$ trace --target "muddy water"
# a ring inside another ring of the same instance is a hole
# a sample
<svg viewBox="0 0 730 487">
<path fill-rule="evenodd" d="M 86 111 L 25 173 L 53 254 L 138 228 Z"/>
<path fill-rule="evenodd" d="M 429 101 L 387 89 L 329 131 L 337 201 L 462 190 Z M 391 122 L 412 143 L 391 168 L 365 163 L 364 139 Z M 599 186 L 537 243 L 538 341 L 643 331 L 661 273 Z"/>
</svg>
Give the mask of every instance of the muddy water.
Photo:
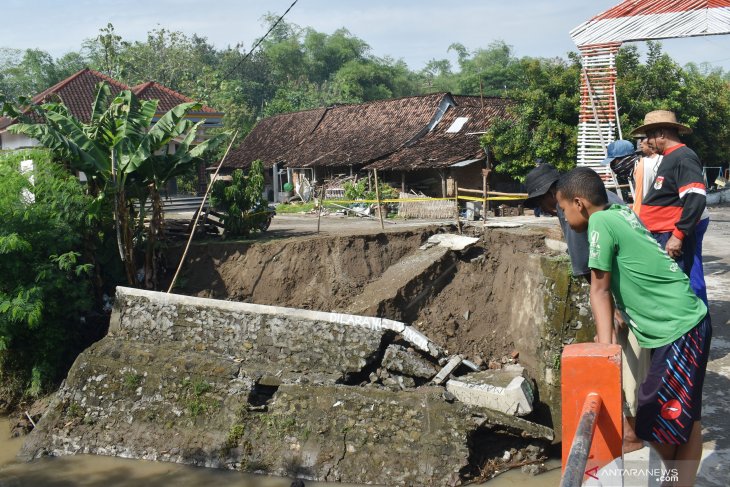
<svg viewBox="0 0 730 487">
<path fill-rule="evenodd" d="M 223 470 L 199 468 L 165 462 L 156 462 L 90 455 L 80 455 L 55 458 L 46 458 L 29 463 L 18 462 L 15 457 L 22 444 L 23 438 L 9 438 L 11 423 L 7 417 L 0 417 L 0 487 L 142 487 L 196 487 L 208 485 L 219 487 L 290 487 L 291 479 L 258 476 Z M 490 487 L 506 487 L 513 486 L 538 487 L 558 485 L 560 476 L 559 462 L 553 460 L 548 465 L 552 470 L 536 477 L 528 476 L 518 470 L 505 473 L 483 485 Z M 306 481 L 306 487 L 356 486 L 353 484 L 325 483 Z"/>
</svg>

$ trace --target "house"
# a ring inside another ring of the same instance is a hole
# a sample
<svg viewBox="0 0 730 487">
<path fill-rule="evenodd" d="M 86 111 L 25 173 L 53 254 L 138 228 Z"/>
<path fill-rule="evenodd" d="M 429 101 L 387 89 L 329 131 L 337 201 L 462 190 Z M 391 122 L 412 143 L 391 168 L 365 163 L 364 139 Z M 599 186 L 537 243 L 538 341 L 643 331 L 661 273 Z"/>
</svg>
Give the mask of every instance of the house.
<svg viewBox="0 0 730 487">
<path fill-rule="evenodd" d="M 482 171 L 488 159 L 478 140 L 494 118 L 507 116 L 507 107 L 512 103 L 507 99 L 458 96 L 447 93 L 435 93 L 426 95 L 374 101 L 361 104 L 341 105 L 280 115 L 261 120 L 238 148 L 231 152 L 221 168 L 228 173 L 237 168 L 247 168 L 253 160 L 261 159 L 268 171 L 266 176 L 274 200 L 281 200 L 278 196 L 285 182 L 295 183 L 303 178 L 311 182 L 321 182 L 337 176 L 352 175 L 364 170 L 379 169 L 391 180 L 399 176 L 401 187 L 416 187 L 430 194 L 439 195 L 447 192 L 447 180 L 453 172 L 477 175 L 481 187 Z M 423 184 L 432 180 L 435 184 Z"/>
<path fill-rule="evenodd" d="M 130 90 L 139 98 L 145 100 L 159 100 L 157 110 L 153 120 L 156 121 L 168 111 L 181 103 L 190 102 L 194 100 L 155 82 L 151 81 L 131 87 L 99 72 L 87 68 L 80 71 L 33 97 L 31 102 L 36 105 L 46 102 L 61 100 L 73 116 L 85 123 L 90 121 L 92 108 L 96 95 L 98 82 L 106 82 L 110 87 L 113 96 L 124 90 Z M 39 142 L 24 135 L 10 133 L 7 129 L 17 121 L 3 116 L 0 120 L 0 149 L 16 149 L 37 146 Z M 223 113 L 204 105 L 199 111 L 189 113 L 188 116 L 192 121 L 205 120 L 198 135 L 203 138 L 208 129 L 222 126 Z M 173 153 L 179 143 L 173 140 L 169 146 L 169 151 Z M 205 179 L 204 168 L 201 168 L 202 184 L 205 191 Z M 43 121 L 30 111 L 30 117 L 39 123 Z"/>
<path fill-rule="evenodd" d="M 450 106 L 436 125 L 424 135 L 387 156 L 365 166 L 364 170 L 377 169 L 392 181 L 395 175 L 400 175 L 401 189 L 405 191 L 406 186 L 416 187 L 428 194 L 443 196 L 453 196 L 456 182 L 461 186 L 480 190 L 483 185 L 483 178 L 492 170 L 494 156 L 482 147 L 480 139 L 494 120 L 509 117 L 508 108 L 514 103 L 509 99 L 493 97 L 459 96 L 453 95 L 455 105 Z"/>
</svg>

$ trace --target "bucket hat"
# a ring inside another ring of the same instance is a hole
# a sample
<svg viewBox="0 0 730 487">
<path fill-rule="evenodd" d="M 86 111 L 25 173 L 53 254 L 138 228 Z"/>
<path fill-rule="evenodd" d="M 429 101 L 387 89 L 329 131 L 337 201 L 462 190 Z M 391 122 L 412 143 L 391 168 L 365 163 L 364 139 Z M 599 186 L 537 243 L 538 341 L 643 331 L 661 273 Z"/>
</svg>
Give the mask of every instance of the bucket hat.
<svg viewBox="0 0 730 487">
<path fill-rule="evenodd" d="M 524 203 L 525 208 L 533 208 L 537 206 L 538 201 L 560 177 L 559 171 L 553 166 L 546 163 L 539 165 L 534 169 L 528 173 L 525 180 L 525 184 L 528 196 Z"/>
<path fill-rule="evenodd" d="M 660 127 L 671 127 L 676 129 L 681 134 L 692 134 L 692 129 L 685 125 L 678 123 L 674 112 L 666 110 L 656 110 L 648 113 L 645 116 L 643 125 L 636 128 L 631 132 L 632 137 L 638 134 L 646 134 L 647 132 Z"/>
<path fill-rule="evenodd" d="M 607 165 L 616 158 L 621 158 L 635 153 L 636 151 L 634 144 L 630 141 L 626 140 L 617 140 L 608 144 L 607 151 L 607 157 L 601 161 L 601 165 Z"/>
</svg>

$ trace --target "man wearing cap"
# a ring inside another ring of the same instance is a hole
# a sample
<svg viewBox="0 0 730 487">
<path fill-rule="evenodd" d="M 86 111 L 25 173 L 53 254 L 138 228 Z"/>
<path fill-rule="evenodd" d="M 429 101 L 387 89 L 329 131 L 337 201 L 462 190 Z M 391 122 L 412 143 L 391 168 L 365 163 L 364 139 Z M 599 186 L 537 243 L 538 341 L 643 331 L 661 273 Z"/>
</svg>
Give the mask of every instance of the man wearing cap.
<svg viewBox="0 0 730 487">
<path fill-rule="evenodd" d="M 525 185 L 529 196 L 525 203 L 526 208 L 539 208 L 544 213 L 557 216 L 567 245 L 572 267 L 572 272 L 575 277 L 583 277 L 590 281 L 590 270 L 588 266 L 589 252 L 588 236 L 586 232 L 580 233 L 574 231 L 566 221 L 563 211 L 557 204 L 556 187 L 561 175 L 555 167 L 549 164 L 540 164 L 526 176 Z M 648 353 L 640 348 L 637 342 L 625 325 L 617 329 L 617 339 L 624 350 L 623 373 L 623 386 L 626 403 L 624 430 L 624 453 L 642 448 L 643 444 L 633 431 L 634 421 L 636 414 L 638 385 L 646 374 L 649 362 Z M 611 143 L 608 147 L 608 153 L 611 157 L 605 160 L 606 165 L 616 159 L 620 159 L 634 155 L 633 144 L 625 140 Z M 612 191 L 606 191 L 610 204 L 625 204 L 622 200 Z"/>
<path fill-rule="evenodd" d="M 706 191 L 702 169 L 702 164 L 695 152 L 688 148 L 679 138 L 680 134 L 689 134 L 693 131 L 688 127 L 677 122 L 674 112 L 663 110 L 656 110 L 646 114 L 643 125 L 635 129 L 632 134 L 644 134 L 650 147 L 663 157 L 658 167 L 653 184 L 644 196 L 639 213 L 641 220 L 659 243 L 689 277 L 692 290 L 707 304 L 706 288 L 702 266 L 701 247 L 702 238 L 709 222 L 706 210 Z"/>
<path fill-rule="evenodd" d="M 561 174 L 552 164 L 541 163 L 526 176 L 525 185 L 529 196 L 523 205 L 527 208 L 539 208 L 545 214 L 557 216 L 567 245 L 572 267 L 572 272 L 575 277 L 587 277 L 591 275 L 588 266 L 589 245 L 586 233 L 580 234 L 571 229 L 557 203 L 556 194 L 556 186 Z M 610 204 L 623 204 L 622 200 L 613 192 L 607 191 Z"/>
</svg>

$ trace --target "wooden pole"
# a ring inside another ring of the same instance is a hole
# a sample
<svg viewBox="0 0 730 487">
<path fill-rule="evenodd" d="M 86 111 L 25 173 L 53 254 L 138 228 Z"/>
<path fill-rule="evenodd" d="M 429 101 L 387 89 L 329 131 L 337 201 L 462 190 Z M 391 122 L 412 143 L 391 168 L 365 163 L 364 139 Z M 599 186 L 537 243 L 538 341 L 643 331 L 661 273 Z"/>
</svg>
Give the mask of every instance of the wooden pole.
<svg viewBox="0 0 730 487">
<path fill-rule="evenodd" d="M 456 221 L 459 234 L 461 234 L 462 230 L 460 221 L 459 208 L 459 193 L 458 182 L 455 177 L 454 179 L 455 201 L 456 217 Z"/>
<path fill-rule="evenodd" d="M 374 179 L 376 192 L 376 196 L 378 207 L 379 216 L 381 225 L 381 229 L 385 230 L 384 229 L 384 226 L 382 210 L 381 201 L 378 182 L 377 169 L 373 170 L 374 175 Z"/>
<path fill-rule="evenodd" d="M 487 199 L 488 195 L 487 182 L 487 175 L 486 171 L 483 171 L 483 204 L 481 214 L 482 212 L 483 223 L 483 227 L 486 227 L 487 217 L 487 205 L 488 201 Z"/>
<path fill-rule="evenodd" d="M 319 204 L 317 231 L 318 235 L 320 232 L 321 217 L 323 205 L 324 192 L 322 189 L 322 193 L 320 196 L 317 200 Z M 315 194 L 316 196 L 316 191 Z"/>
<path fill-rule="evenodd" d="M 405 171 L 402 171 L 401 174 L 401 192 L 404 193 L 405 193 L 405 184 L 406 178 Z"/>
</svg>

